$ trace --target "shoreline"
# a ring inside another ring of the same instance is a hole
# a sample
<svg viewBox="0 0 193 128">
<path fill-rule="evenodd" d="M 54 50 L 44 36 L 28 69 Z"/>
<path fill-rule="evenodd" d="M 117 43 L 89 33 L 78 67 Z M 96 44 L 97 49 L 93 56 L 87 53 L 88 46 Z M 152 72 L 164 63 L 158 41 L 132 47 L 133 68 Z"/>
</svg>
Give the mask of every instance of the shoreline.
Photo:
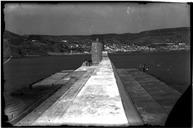
<svg viewBox="0 0 193 128">
<path fill-rule="evenodd" d="M 190 49 L 185 49 L 187 50 L 165 50 L 149 51 L 134 51 L 128 52 L 130 51 L 126 52 L 110 52 L 107 54 L 147 54 L 151 53 L 149 54 L 156 53 L 167 53 L 172 52 L 170 53 L 183 52 L 190 52 Z M 15 56 L 10 57 L 12 58 L 16 58 L 31 57 L 36 57 L 51 56 L 61 56 L 68 55 L 66 56 L 75 55 L 90 55 L 90 53 L 49 53 L 46 55 L 31 55 Z M 4 57 L 2 58 L 6 58 L 8 57 Z"/>
</svg>

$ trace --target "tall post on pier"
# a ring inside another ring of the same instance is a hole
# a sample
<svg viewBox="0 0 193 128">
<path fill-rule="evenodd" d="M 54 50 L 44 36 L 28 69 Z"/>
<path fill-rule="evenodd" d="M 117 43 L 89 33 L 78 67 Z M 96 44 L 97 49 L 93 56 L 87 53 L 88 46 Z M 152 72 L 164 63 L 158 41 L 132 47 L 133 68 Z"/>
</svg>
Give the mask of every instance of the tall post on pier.
<svg viewBox="0 0 193 128">
<path fill-rule="evenodd" d="M 91 51 L 92 64 L 95 65 L 99 64 L 102 59 L 102 51 L 103 45 L 99 40 L 99 38 L 97 38 L 96 41 L 94 41 L 92 42 Z"/>
</svg>

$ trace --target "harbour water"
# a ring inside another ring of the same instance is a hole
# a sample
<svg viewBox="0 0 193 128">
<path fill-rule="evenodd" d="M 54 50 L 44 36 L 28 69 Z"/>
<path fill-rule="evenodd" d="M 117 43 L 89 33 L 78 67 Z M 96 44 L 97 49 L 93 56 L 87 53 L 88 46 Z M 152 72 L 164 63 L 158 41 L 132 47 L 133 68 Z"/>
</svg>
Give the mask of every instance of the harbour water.
<svg viewBox="0 0 193 128">
<path fill-rule="evenodd" d="M 142 65 L 146 64 L 149 68 L 148 73 L 154 76 L 168 84 L 172 86 L 179 91 L 183 92 L 186 87 L 190 84 L 190 53 L 183 51 L 181 52 L 176 52 L 154 53 L 149 53 L 143 54 L 145 53 L 122 54 L 110 54 L 109 56 L 111 60 L 114 64 L 116 68 L 138 68 Z M 80 66 L 84 60 L 88 60 L 92 57 L 89 55 L 66 55 L 64 56 L 50 56 L 34 57 L 16 58 L 18 59 L 12 58 L 11 61 L 3 65 L 3 73 L 5 82 L 4 83 L 4 92 L 8 92 L 13 91 L 25 87 L 46 77 L 56 72 L 63 70 L 74 70 Z"/>
<path fill-rule="evenodd" d="M 5 65 L 4 64 L 5 80 L 7 81 L 4 85 L 5 88 L 4 93 L 5 97 L 9 97 L 18 90 L 22 88 L 26 88 L 30 86 L 29 85 L 40 80 L 40 78 L 44 78 L 54 73 L 58 72 L 58 70 L 73 71 L 76 66 L 79 67 L 84 60 L 89 60 L 91 56 L 87 55 L 71 55 L 67 56 L 57 56 L 35 57 L 25 57 L 27 58 L 14 59 Z M 140 65 L 146 65 L 148 68 L 147 73 L 152 74 L 158 78 L 160 78 L 166 83 L 172 82 L 169 86 L 178 91 L 182 93 L 187 87 L 189 81 L 187 80 L 189 76 L 188 71 L 189 57 L 188 53 L 171 53 L 141 54 L 137 54 L 114 54 L 109 55 L 117 70 L 122 69 L 133 68 L 140 69 Z M 164 76 L 160 75 L 161 73 L 166 74 L 167 78 L 177 77 L 185 73 L 187 77 L 181 77 L 180 81 L 179 79 L 172 81 L 167 82 L 167 79 L 163 80 Z M 18 101 L 17 96 L 15 100 L 13 96 L 11 101 Z M 8 103 L 10 99 L 5 98 L 6 103 Z M 172 58 L 174 60 L 167 61 Z M 9 75 L 15 76 L 11 78 Z M 21 81 L 24 83 L 22 87 Z M 18 67 L 14 67 L 15 64 Z M 7 72 L 11 70 L 13 72 Z M 39 79 L 35 79 L 39 76 Z M 29 100 L 33 102 L 33 99 Z M 62 63 L 55 63 L 60 62 Z M 20 76 L 21 78 L 17 77 Z M 9 83 L 14 82 L 11 84 Z M 24 103 L 26 105 L 28 104 Z M 8 67 L 11 66 L 13 67 Z M 31 83 L 30 82 L 31 79 Z"/>
</svg>

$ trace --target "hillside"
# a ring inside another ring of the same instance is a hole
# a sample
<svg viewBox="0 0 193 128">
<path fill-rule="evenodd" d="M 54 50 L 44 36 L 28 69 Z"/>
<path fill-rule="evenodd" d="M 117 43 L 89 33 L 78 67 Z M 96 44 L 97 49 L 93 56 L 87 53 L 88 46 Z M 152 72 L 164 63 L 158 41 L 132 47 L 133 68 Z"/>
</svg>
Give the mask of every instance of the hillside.
<svg viewBox="0 0 193 128">
<path fill-rule="evenodd" d="M 154 48 L 158 49 L 164 46 L 169 48 L 168 44 L 172 45 L 172 47 L 176 47 L 180 43 L 189 47 L 190 43 L 190 28 L 186 27 L 182 27 L 180 28 L 175 28 L 161 29 L 139 32 L 141 33 L 133 33 L 115 34 L 93 35 L 86 35 L 84 36 L 80 35 L 72 36 L 74 35 L 69 36 L 61 35 L 62 36 L 40 35 L 18 35 L 8 31 L 5 31 L 3 35 L 3 57 L 7 57 L 11 55 L 15 57 L 25 56 L 32 55 L 48 55 L 49 52 L 62 53 L 69 53 L 71 52 L 76 53 L 80 53 L 89 52 L 92 40 L 94 40 L 98 37 L 101 39 L 105 46 L 105 50 L 109 50 L 109 52 L 115 52 L 118 48 L 120 52 L 121 51 L 133 50 L 131 49 L 137 50 L 141 48 Z"/>
</svg>

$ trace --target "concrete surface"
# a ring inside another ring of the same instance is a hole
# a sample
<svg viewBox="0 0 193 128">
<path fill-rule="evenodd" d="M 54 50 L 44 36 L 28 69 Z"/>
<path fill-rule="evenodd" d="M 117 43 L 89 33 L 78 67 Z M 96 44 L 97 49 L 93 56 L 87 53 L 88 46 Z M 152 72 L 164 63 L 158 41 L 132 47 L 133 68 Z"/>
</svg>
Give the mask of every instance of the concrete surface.
<svg viewBox="0 0 193 128">
<path fill-rule="evenodd" d="M 22 88 L 12 93 L 15 95 L 7 95 L 8 103 L 7 101 L 5 109 L 5 113 L 8 117 L 9 121 L 9 123 L 14 124 L 24 117 L 26 115 L 36 107 L 43 101 L 46 99 L 56 91 L 61 86 L 54 84 L 54 82 L 53 82 L 46 80 L 49 78 L 46 78 L 32 85 L 33 88 Z M 55 78 L 55 81 L 59 80 L 68 75 L 73 71 L 71 70 L 64 70 L 57 73 L 51 75 L 52 78 Z M 58 77 L 58 74 L 60 74 L 60 77 Z M 40 83 L 42 84 L 39 84 Z"/>
<path fill-rule="evenodd" d="M 180 95 L 177 91 L 169 87 L 164 83 L 160 81 L 154 77 L 138 70 L 136 69 L 117 69 L 118 73 L 122 82 L 136 107 L 142 118 L 144 122 L 145 123 L 151 125 L 164 125 L 169 113 L 175 104 L 178 99 L 179 99 Z"/>
<path fill-rule="evenodd" d="M 109 59 L 107 53 L 103 53 L 103 59 L 99 65 L 91 66 L 82 66 L 69 75 L 62 77 L 59 72 L 54 76 L 48 77 L 50 78 L 40 82 L 35 86 L 41 86 L 62 85 L 61 89 L 60 89 L 25 117 L 16 124 L 16 126 L 56 126 L 63 125 L 86 126 L 128 126 L 148 124 L 151 125 L 164 125 L 168 115 L 177 100 L 181 94 L 166 85 L 166 84 L 147 74 L 139 71 L 136 69 L 116 69 Z"/>
<path fill-rule="evenodd" d="M 181 93 L 174 89 L 170 87 L 163 82 L 150 75 L 146 74 L 148 73 L 141 72 L 138 70 L 130 69 L 128 70 L 127 70 L 129 74 L 131 74 L 134 79 L 150 94 L 154 99 L 156 101 L 169 113 L 178 99 L 180 98 L 181 94 Z"/>
<path fill-rule="evenodd" d="M 30 113 L 24 118 L 15 125 L 18 126 L 54 126 L 63 125 L 101 126 L 118 126 L 139 125 L 143 124 L 143 123 L 132 102 L 128 95 L 124 95 L 126 94 L 122 84 L 119 88 L 120 80 L 118 83 L 117 79 L 118 75 L 115 76 L 114 72 L 115 72 L 106 52 L 103 58 L 99 65 L 91 66 L 87 67 L 83 66 L 78 69 L 68 77 L 64 77 L 56 82 L 54 77 L 52 76 L 48 79 L 35 85 L 43 85 L 53 81 L 57 84 L 66 85 L 60 89 L 53 95 L 45 101 L 39 106 Z M 69 85 L 68 90 L 65 86 Z M 72 81 L 67 83 L 64 81 L 68 81 Z M 56 74 L 60 77 L 60 74 Z"/>
<path fill-rule="evenodd" d="M 31 124 L 34 125 L 85 125 L 106 126 L 119 125 L 117 126 L 124 125 L 128 125 L 128 121 L 126 116 L 124 110 L 121 99 L 116 82 L 109 58 L 105 58 L 96 68 L 93 74 L 92 75 L 81 90 L 77 95 L 76 97 L 70 97 L 67 95 L 61 97 L 37 119 Z M 70 103 L 66 103 L 70 101 L 72 102 Z"/>
<path fill-rule="evenodd" d="M 119 91 L 121 95 L 122 102 L 125 110 L 125 113 L 127 117 L 128 123 L 133 126 L 139 126 L 144 124 L 144 121 L 142 119 L 135 106 L 133 103 L 132 99 L 131 98 L 127 92 L 126 89 L 123 84 L 117 72 L 117 70 L 114 66 L 112 62 L 112 68 L 113 68 L 116 80 L 119 90 Z"/>
<path fill-rule="evenodd" d="M 93 71 L 93 69 L 92 68 L 88 69 L 87 68 L 86 72 L 84 67 L 81 67 L 79 68 L 70 74 L 56 82 L 55 84 L 59 84 L 58 83 L 62 85 L 63 86 L 50 97 L 43 102 L 31 112 L 26 116 L 14 125 L 17 126 L 31 126 L 34 121 L 43 113 L 57 101 L 60 97 L 64 96 L 68 95 L 66 96 L 72 97 L 76 95 L 76 94 L 82 86 L 83 86 L 90 76 L 90 75 Z M 36 86 L 47 86 L 45 85 L 39 84 L 41 85 L 36 84 Z M 41 83 L 43 83 L 42 81 Z"/>
</svg>

